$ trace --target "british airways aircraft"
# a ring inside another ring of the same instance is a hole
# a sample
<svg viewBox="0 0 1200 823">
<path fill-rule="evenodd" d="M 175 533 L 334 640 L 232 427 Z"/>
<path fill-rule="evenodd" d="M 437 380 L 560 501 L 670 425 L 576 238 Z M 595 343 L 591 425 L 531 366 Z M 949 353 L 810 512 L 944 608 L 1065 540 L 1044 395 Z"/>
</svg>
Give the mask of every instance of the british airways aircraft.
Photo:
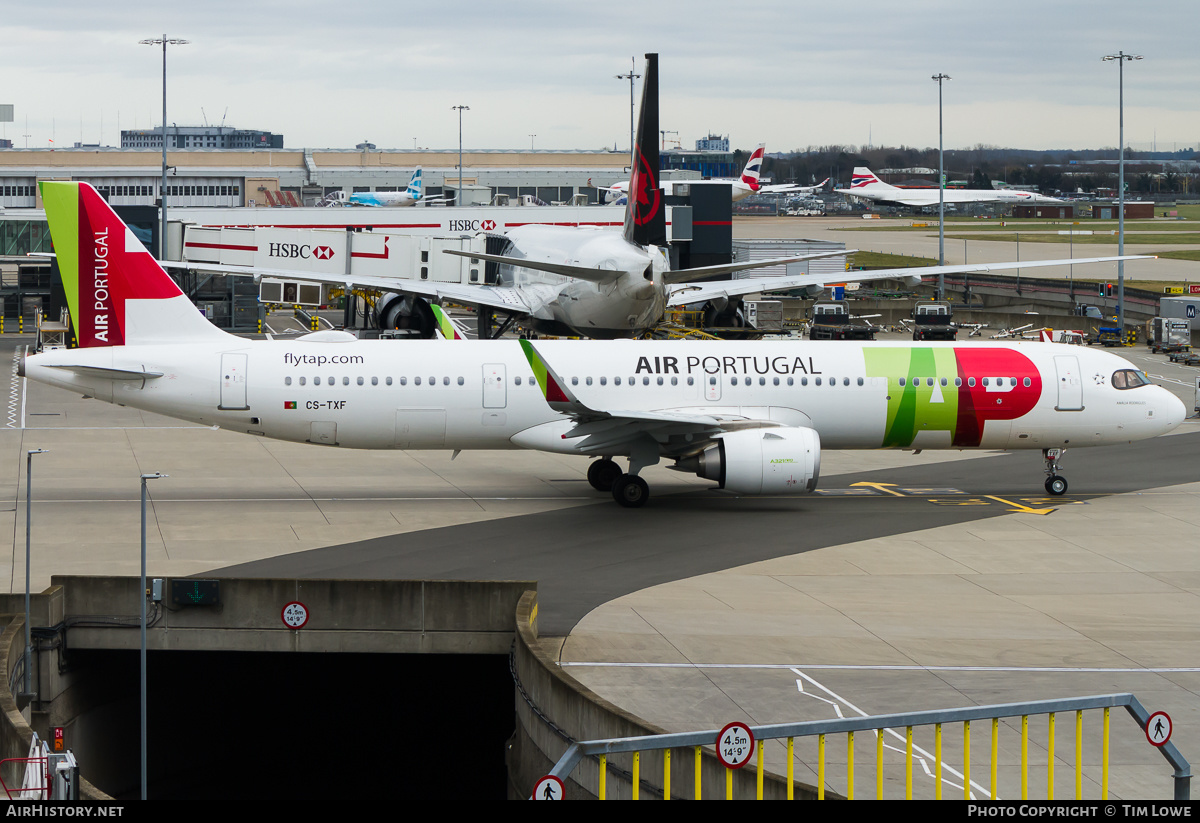
<svg viewBox="0 0 1200 823">
<path fill-rule="evenodd" d="M 794 184 L 772 184 L 762 185 L 759 181 L 765 150 L 765 143 L 760 143 L 750 157 L 740 177 L 735 179 L 718 178 L 699 180 L 683 180 L 675 182 L 688 185 L 727 184 L 731 186 L 733 203 L 757 193 L 811 194 L 824 188 L 829 181 L 829 177 L 817 185 L 805 186 Z M 606 190 L 610 193 L 610 201 L 627 194 L 629 182 L 625 181 L 613 185 Z M 660 187 L 665 188 L 668 184 L 664 182 Z"/>
<path fill-rule="evenodd" d="M 792 495 L 813 491 L 819 482 L 821 449 L 1041 449 L 1051 495 L 1067 491 L 1058 463 L 1064 449 L 1123 443 L 1164 434 L 1181 424 L 1185 406 L 1128 361 L 1109 352 L 1043 343 L 924 344 L 786 341 L 403 341 L 359 340 L 344 331 L 323 331 L 288 340 L 246 340 L 211 326 L 90 184 L 48 181 L 39 183 L 79 348 L 43 351 L 20 360 L 22 376 L 100 400 L 260 436 L 347 449 L 533 449 L 592 458 L 587 479 L 626 508 L 645 505 L 650 493 L 641 471 L 666 459 L 674 469 L 712 480 L 717 487 L 743 494 Z"/>
<path fill-rule="evenodd" d="M 885 183 L 866 167 L 857 167 L 853 170 L 851 187 L 847 189 L 835 189 L 838 193 L 855 198 L 918 207 L 938 206 L 939 202 L 939 191 L 937 187 L 925 188 L 901 188 Z M 953 204 L 976 202 L 1025 203 L 1063 203 L 1059 199 L 1031 192 L 1009 189 L 978 190 L 964 189 L 942 189 L 942 203 Z"/>
</svg>

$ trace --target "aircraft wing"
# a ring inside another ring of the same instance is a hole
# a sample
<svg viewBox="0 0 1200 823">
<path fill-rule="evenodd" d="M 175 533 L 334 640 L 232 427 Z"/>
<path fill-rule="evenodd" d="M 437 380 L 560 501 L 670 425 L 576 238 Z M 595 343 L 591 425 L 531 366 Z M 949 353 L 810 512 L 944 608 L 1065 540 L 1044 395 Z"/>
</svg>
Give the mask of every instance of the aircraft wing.
<svg viewBox="0 0 1200 823">
<path fill-rule="evenodd" d="M 169 268 L 220 272 L 255 277 L 276 277 L 318 283 L 326 283 L 413 294 L 433 300 L 448 300 L 458 303 L 487 307 L 508 313 L 527 313 L 533 310 L 518 291 L 510 288 L 385 277 L 356 275 L 352 276 L 320 273 L 180 261 L 162 261 L 162 266 Z"/>
<path fill-rule="evenodd" d="M 790 277 L 763 277 L 732 280 L 728 279 L 687 285 L 676 288 L 668 295 L 667 302 L 668 307 L 675 307 L 708 301 L 723 297 L 733 297 L 753 293 L 789 290 L 844 282 L 848 279 L 840 274 L 836 276 L 807 274 Z M 855 274 L 854 281 L 880 278 L 859 278 L 857 274 L 874 274 L 863 272 Z"/>
<path fill-rule="evenodd" d="M 751 428 L 774 428 L 783 425 L 775 421 L 754 419 L 741 416 L 710 415 L 668 411 L 606 410 L 591 408 L 579 400 L 565 382 L 541 356 L 528 340 L 521 338 L 520 343 L 544 397 L 551 408 L 571 419 L 575 424 L 563 437 L 567 439 L 583 438 L 577 446 L 583 453 L 608 454 L 649 436 L 662 444 L 674 435 L 689 435 L 689 450 L 698 451 L 721 433 Z"/>
<path fill-rule="evenodd" d="M 1025 268 L 1108 262 L 1155 258 L 1150 255 L 1126 255 L 1094 258 L 1027 261 L 1010 263 L 990 263 L 898 268 L 840 273 L 836 276 L 824 275 L 799 275 L 792 277 L 770 277 L 712 281 L 692 284 L 674 289 L 668 296 L 667 305 L 673 307 L 708 301 L 715 298 L 735 296 L 752 293 L 795 289 L 841 282 L 866 282 L 883 279 L 919 279 L 940 274 L 971 273 L 984 273 Z"/>
<path fill-rule="evenodd" d="M 857 249 L 815 253 L 799 256 L 750 261 L 739 263 L 718 265 L 664 272 L 662 276 L 665 284 L 676 284 L 688 282 L 706 277 L 731 274 L 737 272 L 828 257 L 853 254 Z"/>
</svg>

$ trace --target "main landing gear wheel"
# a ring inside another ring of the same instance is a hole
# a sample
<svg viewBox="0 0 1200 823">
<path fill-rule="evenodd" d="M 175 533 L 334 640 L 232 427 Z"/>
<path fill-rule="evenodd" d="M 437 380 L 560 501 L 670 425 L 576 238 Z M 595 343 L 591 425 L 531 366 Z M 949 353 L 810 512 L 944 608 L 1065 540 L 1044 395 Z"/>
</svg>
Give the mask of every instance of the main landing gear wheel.
<svg viewBox="0 0 1200 823">
<path fill-rule="evenodd" d="M 1065 494 L 1068 485 L 1067 481 L 1064 477 L 1057 475 L 1053 475 L 1045 480 L 1045 488 L 1048 494 L 1055 496 L 1060 496 Z"/>
<path fill-rule="evenodd" d="M 598 491 L 607 492 L 611 491 L 615 482 L 623 473 L 616 462 L 607 458 L 603 458 L 590 463 L 587 473 L 587 478 L 590 485 Z"/>
<path fill-rule="evenodd" d="M 638 476 L 629 474 L 622 474 L 612 485 L 611 492 L 617 503 L 624 507 L 631 508 L 637 508 L 643 506 L 648 499 L 649 495 L 648 484 Z"/>
</svg>

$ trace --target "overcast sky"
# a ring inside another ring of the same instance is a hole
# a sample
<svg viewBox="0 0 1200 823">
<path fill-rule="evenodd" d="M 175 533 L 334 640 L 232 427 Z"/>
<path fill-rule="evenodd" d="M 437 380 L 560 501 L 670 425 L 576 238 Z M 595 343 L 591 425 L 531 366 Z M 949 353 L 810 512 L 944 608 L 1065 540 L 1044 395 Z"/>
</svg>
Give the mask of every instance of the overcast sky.
<svg viewBox="0 0 1200 823">
<path fill-rule="evenodd" d="M 161 47 L 137 44 L 140 39 L 166 35 L 192 41 L 168 50 L 168 121 L 182 125 L 225 124 L 282 133 L 288 148 L 350 148 L 364 139 L 386 148 L 452 148 L 458 145 L 457 104 L 471 107 L 462 117 L 465 148 L 628 149 L 630 85 L 615 75 L 643 69 L 643 53 L 660 53 L 662 128 L 676 132 L 685 149 L 709 132 L 729 135 L 735 149 L 766 142 L 769 152 L 829 144 L 937 146 L 937 72 L 952 76 L 944 88 L 945 143 L 948 149 L 984 144 L 1020 148 L 1097 148 L 1117 145 L 1118 68 L 1100 57 L 1120 50 L 1145 56 L 1125 70 L 1126 142 L 1139 147 L 1196 146 L 1200 133 L 1197 32 L 1200 10 L 1189 0 L 1067 2 L 911 0 L 690 2 L 527 0 L 422 3 L 368 0 L 207 0 L 200 3 L 53 1 L 8 3 L 0 22 L 0 103 L 14 103 L 16 120 L 1 127 L 16 146 L 70 146 L 78 141 L 119 145 L 118 129 L 157 127 L 161 121 Z"/>
</svg>

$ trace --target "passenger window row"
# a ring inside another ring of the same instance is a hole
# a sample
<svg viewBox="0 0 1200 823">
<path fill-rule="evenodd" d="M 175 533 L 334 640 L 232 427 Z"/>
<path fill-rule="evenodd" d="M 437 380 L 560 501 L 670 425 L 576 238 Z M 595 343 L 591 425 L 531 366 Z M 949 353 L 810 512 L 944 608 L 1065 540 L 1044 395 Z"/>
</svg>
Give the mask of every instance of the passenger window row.
<svg viewBox="0 0 1200 823">
<path fill-rule="evenodd" d="M 1015 387 L 1019 384 L 1016 377 L 984 377 L 980 379 L 980 384 L 984 387 L 994 386 L 1001 387 L 1007 383 L 1010 387 Z M 920 387 L 923 380 L 926 387 L 933 387 L 935 383 L 935 378 L 911 378 L 911 386 Z M 977 384 L 976 377 L 969 377 L 966 381 L 966 386 L 974 388 Z M 1024 377 L 1021 382 L 1026 389 L 1032 385 L 1031 377 Z M 955 377 L 953 383 L 954 387 L 962 387 L 964 380 L 959 377 Z M 939 378 L 941 387 L 949 386 L 948 378 Z M 906 378 L 901 377 L 898 382 L 901 387 L 906 386 Z"/>
<path fill-rule="evenodd" d="M 312 386 L 319 386 L 324 385 L 335 386 L 339 383 L 336 377 L 331 376 L 324 378 L 315 375 L 312 379 Z M 366 386 L 368 378 L 359 376 L 355 378 L 354 384 L 358 386 Z M 297 380 L 298 386 L 306 386 L 308 381 L 305 376 L 298 376 Z M 372 375 L 369 379 L 371 386 L 379 386 L 380 378 Z M 427 385 L 433 386 L 438 384 L 439 378 L 431 376 L 427 380 Z M 450 386 L 452 378 L 445 376 L 440 379 L 441 385 Z M 344 375 L 341 379 L 341 385 L 346 386 L 351 385 L 351 378 Z M 389 376 L 382 379 L 385 386 L 393 385 L 393 378 Z M 293 377 L 285 376 L 284 385 L 290 387 L 293 383 Z M 399 377 L 398 381 L 399 385 L 408 385 L 408 377 Z M 413 377 L 413 385 L 422 385 L 423 381 L 422 377 Z M 461 376 L 456 378 L 456 385 L 461 386 L 465 385 L 465 379 Z"/>
</svg>

